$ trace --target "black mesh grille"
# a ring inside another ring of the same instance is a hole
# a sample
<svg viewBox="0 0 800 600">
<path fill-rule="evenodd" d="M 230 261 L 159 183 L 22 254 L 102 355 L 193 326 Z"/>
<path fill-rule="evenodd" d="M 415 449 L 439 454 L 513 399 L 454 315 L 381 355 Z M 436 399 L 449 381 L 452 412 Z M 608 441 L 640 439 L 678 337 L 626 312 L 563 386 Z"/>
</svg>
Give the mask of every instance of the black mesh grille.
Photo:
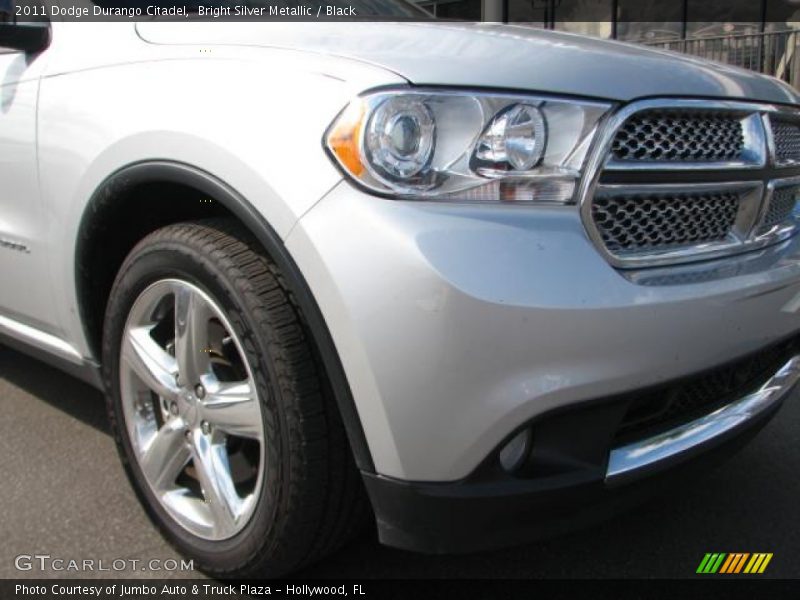
<svg viewBox="0 0 800 600">
<path fill-rule="evenodd" d="M 773 132 L 776 158 L 779 163 L 784 163 L 800 161 L 800 123 L 796 123 L 782 120 L 773 119 L 771 121 L 771 125 Z"/>
<path fill-rule="evenodd" d="M 800 190 L 800 186 L 790 186 L 776 189 L 773 194 L 768 208 L 758 232 L 760 234 L 766 233 L 773 227 L 780 224 L 789 219 L 793 212 L 796 202 L 796 198 Z"/>
<path fill-rule="evenodd" d="M 596 197 L 592 205 L 592 217 L 606 247 L 612 252 L 638 251 L 673 247 L 725 240 L 736 221 L 739 204 L 738 194 L 731 192 L 712 192 L 703 194 L 651 194 Z"/>
<path fill-rule="evenodd" d="M 759 388 L 790 360 L 800 353 L 800 340 L 794 338 L 744 358 L 674 384 L 645 393 L 632 400 L 616 435 L 617 440 L 641 439 L 692 420 L 743 397 Z"/>
<path fill-rule="evenodd" d="M 612 155 L 618 161 L 643 161 L 710 162 L 736 160 L 741 158 L 744 148 L 744 139 L 740 115 L 710 111 L 689 111 L 653 110 L 638 113 L 629 118 L 616 134 L 612 146 Z"/>
</svg>

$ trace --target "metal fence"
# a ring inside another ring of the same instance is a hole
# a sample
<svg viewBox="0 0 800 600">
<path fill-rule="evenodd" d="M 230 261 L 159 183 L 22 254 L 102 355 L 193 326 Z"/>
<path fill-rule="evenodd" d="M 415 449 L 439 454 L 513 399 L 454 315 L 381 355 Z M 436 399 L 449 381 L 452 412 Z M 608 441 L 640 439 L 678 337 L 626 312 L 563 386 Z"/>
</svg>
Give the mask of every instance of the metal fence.
<svg viewBox="0 0 800 600">
<path fill-rule="evenodd" d="M 658 42 L 648 42 L 647 45 L 663 48 L 725 63 L 767 74 L 780 78 L 796 88 L 800 87 L 800 30 L 781 31 L 755 34 L 697 38 Z"/>
</svg>

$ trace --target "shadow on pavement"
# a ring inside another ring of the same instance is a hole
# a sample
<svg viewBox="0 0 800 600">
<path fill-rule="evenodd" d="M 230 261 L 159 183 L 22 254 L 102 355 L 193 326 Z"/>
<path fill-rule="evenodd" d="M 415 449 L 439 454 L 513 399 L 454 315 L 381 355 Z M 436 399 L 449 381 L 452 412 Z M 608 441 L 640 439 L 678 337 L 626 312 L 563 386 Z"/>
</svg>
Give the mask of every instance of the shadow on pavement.
<svg viewBox="0 0 800 600">
<path fill-rule="evenodd" d="M 55 368 L 10 348 L 0 345 L 0 379 L 4 379 L 12 385 L 45 402 L 58 410 L 66 413 L 85 424 L 105 433 L 110 434 L 106 413 L 104 397 L 101 392 L 77 379 L 70 376 Z"/>
</svg>

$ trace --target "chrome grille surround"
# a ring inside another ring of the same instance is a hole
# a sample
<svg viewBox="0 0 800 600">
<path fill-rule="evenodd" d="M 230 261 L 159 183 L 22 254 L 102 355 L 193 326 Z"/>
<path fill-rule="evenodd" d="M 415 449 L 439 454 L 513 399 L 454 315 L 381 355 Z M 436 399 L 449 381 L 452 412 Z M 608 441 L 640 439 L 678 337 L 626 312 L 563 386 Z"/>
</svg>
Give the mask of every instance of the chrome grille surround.
<svg viewBox="0 0 800 600">
<path fill-rule="evenodd" d="M 636 102 L 623 107 L 606 119 L 590 155 L 578 195 L 583 223 L 590 238 L 604 257 L 616 268 L 634 268 L 677 264 L 722 257 L 760 248 L 786 239 L 798 230 L 798 218 L 793 214 L 769 226 L 769 200 L 776 189 L 782 189 L 793 182 L 798 170 L 782 174 L 790 166 L 778 163 L 771 124 L 783 120 L 800 122 L 800 110 L 768 104 L 722 100 L 654 99 Z M 642 154 L 643 160 L 623 159 L 614 151 L 619 132 L 636 115 L 690 115 L 694 112 L 701 115 L 729 116 L 741 124 L 743 149 L 729 160 L 708 160 L 686 160 L 684 155 L 673 154 L 654 159 L 652 155 Z M 701 210 L 695 206 L 697 222 L 681 221 L 679 225 L 686 228 L 682 235 L 669 235 L 676 223 L 657 219 L 659 211 L 655 211 L 651 222 L 625 199 L 634 196 L 651 203 L 653 198 L 669 194 L 677 201 L 683 198 L 696 203 L 701 196 L 718 200 L 705 200 L 706 208 Z M 597 215 L 607 214 L 608 198 L 622 199 L 629 213 L 616 224 L 624 229 L 611 236 L 607 224 L 596 221 Z M 735 219 L 729 219 L 730 203 L 719 200 L 726 193 L 733 193 L 739 198 Z M 722 221 L 708 217 L 705 212 L 715 201 L 727 211 Z M 710 171 L 710 178 L 704 179 L 697 171 Z M 724 236 L 720 228 L 727 223 L 727 231 Z M 654 184 L 647 181 L 652 173 Z M 721 183 L 706 183 L 710 179 Z"/>
</svg>

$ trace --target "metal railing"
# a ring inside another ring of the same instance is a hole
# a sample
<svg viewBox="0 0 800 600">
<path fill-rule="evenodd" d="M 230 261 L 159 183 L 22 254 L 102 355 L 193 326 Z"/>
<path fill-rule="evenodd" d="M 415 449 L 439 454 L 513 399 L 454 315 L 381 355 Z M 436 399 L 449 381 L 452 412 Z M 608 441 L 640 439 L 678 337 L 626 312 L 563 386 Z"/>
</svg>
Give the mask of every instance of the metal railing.
<svg viewBox="0 0 800 600">
<path fill-rule="evenodd" d="M 696 38 L 655 42 L 646 42 L 646 45 L 667 49 L 729 64 L 774 76 L 790 84 L 796 88 L 800 88 L 800 29 L 764 33 Z"/>
</svg>

